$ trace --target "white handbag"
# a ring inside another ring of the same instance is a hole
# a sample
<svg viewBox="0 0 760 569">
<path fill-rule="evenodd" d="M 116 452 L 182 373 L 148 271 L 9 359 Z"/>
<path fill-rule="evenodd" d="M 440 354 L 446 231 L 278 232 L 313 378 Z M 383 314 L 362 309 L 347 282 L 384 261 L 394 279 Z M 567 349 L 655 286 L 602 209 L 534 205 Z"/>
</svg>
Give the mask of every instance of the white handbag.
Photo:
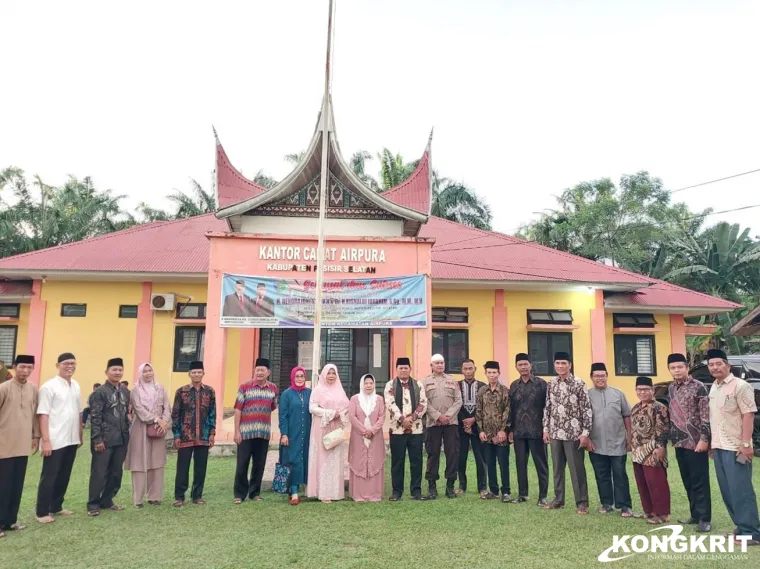
<svg viewBox="0 0 760 569">
<path fill-rule="evenodd" d="M 326 449 L 330 450 L 338 446 L 344 442 L 344 430 L 342 427 L 337 429 L 330 432 L 323 436 L 323 443 Z"/>
</svg>

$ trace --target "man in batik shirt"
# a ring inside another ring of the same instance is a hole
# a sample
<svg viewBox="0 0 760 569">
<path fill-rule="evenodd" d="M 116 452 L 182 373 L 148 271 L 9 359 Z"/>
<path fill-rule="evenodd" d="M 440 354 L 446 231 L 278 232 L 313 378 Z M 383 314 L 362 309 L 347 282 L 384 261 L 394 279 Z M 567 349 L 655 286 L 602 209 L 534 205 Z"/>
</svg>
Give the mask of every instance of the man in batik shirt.
<svg viewBox="0 0 760 569">
<path fill-rule="evenodd" d="M 630 445 L 635 477 L 645 517 L 649 524 L 656 525 L 668 522 L 670 515 L 670 492 L 667 476 L 667 444 L 670 427 L 667 407 L 654 399 L 653 381 L 648 377 L 637 377 L 636 382 L 636 391 L 639 401 L 631 410 L 631 438 Z"/>
<path fill-rule="evenodd" d="M 564 507 L 565 499 L 565 465 L 569 467 L 578 515 L 588 515 L 588 491 L 585 464 L 585 450 L 589 443 L 589 436 L 592 425 L 592 410 L 584 381 L 573 376 L 571 357 L 567 352 L 557 352 L 554 356 L 554 365 L 557 376 L 549 383 L 543 423 L 544 442 L 551 445 L 554 479 L 555 499 L 545 507 L 549 509 L 558 509 Z"/>
<path fill-rule="evenodd" d="M 480 388 L 477 398 L 476 416 L 480 439 L 487 467 L 489 491 L 483 498 L 488 499 L 493 499 L 500 496 L 502 503 L 511 502 L 510 489 L 508 432 L 510 431 L 510 397 L 508 388 L 499 383 L 500 367 L 497 361 L 488 361 L 484 366 L 488 383 Z M 501 478 L 501 488 L 498 484 L 497 469 L 498 462 Z"/>
<path fill-rule="evenodd" d="M 399 501 L 403 495 L 404 483 L 405 462 L 407 451 L 409 455 L 411 482 L 410 489 L 412 500 L 422 500 L 421 485 L 422 467 L 423 425 L 422 420 L 427 407 L 426 395 L 419 382 L 411 377 L 411 365 L 409 357 L 399 357 L 396 362 L 396 377 L 387 383 L 384 390 L 385 407 L 388 411 L 390 427 L 389 431 L 391 459 L 392 494 L 389 501 Z"/>
<path fill-rule="evenodd" d="M 202 382 L 205 375 L 203 362 L 195 361 L 190 363 L 188 374 L 192 382 L 180 388 L 176 391 L 172 412 L 172 427 L 175 446 L 178 451 L 175 484 L 175 496 L 174 507 L 183 507 L 185 502 L 185 494 L 189 485 L 189 472 L 191 459 L 193 463 L 193 482 L 191 492 L 192 502 L 197 505 L 205 505 L 206 501 L 202 498 L 205 480 L 209 450 L 215 444 L 216 408 L 215 390 Z"/>
<path fill-rule="evenodd" d="M 689 500 L 690 516 L 686 519 L 678 521 L 683 524 L 697 524 L 697 532 L 707 532 L 711 531 L 711 500 L 708 450 L 711 435 L 709 417 L 709 406 L 708 391 L 704 384 L 690 376 L 686 357 L 678 352 L 668 356 L 668 368 L 674 380 L 669 387 L 669 414 L 671 423 L 669 438 L 673 445 L 681 476 Z"/>
</svg>

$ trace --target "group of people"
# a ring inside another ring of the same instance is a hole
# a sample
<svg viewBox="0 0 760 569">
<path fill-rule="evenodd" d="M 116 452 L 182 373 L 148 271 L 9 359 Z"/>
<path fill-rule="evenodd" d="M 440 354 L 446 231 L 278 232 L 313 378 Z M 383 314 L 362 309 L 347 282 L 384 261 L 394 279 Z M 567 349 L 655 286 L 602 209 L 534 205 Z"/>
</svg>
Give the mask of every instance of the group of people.
<svg viewBox="0 0 760 569">
<path fill-rule="evenodd" d="M 306 486 L 306 496 L 325 502 L 344 499 L 345 463 L 349 469 L 349 496 L 356 501 L 380 501 L 384 496 L 385 472 L 384 423 L 389 420 L 392 502 L 403 499 L 406 456 L 410 463 L 410 499 L 436 500 L 441 451 L 445 456 L 445 495 L 451 499 L 466 492 L 469 449 L 473 452 L 479 497 L 517 504 L 529 501 L 528 460 L 531 456 L 538 476 L 538 506 L 556 510 L 565 506 L 565 470 L 569 470 L 578 515 L 588 515 L 589 500 L 584 459 L 588 451 L 599 491 L 600 515 L 619 510 L 622 518 L 643 517 L 652 525 L 670 522 L 667 445 L 672 442 L 691 512 L 681 523 L 697 525 L 697 531 L 711 532 L 709 457 L 713 458 L 721 494 L 738 536 L 750 536 L 749 545 L 760 544 L 760 524 L 752 477 L 752 429 L 756 409 L 751 385 L 732 375 L 725 352 L 709 350 L 708 367 L 715 380 L 710 390 L 690 376 L 684 354 L 670 354 L 667 366 L 672 376 L 669 407 L 655 400 L 651 377 L 636 378 L 637 402 L 632 408 L 621 391 L 609 385 L 605 363 L 591 364 L 592 389 L 573 374 L 570 354 L 559 352 L 554 355 L 555 376 L 549 383 L 534 375 L 528 354 L 517 354 L 515 365 L 519 378 L 505 383 L 498 361 L 485 362 L 485 382 L 477 380 L 475 362 L 463 361 L 461 382 L 446 373 L 444 358 L 436 353 L 431 359 L 431 373 L 421 381 L 412 378 L 410 358 L 397 358 L 395 376 L 378 396 L 375 378 L 367 373 L 360 380 L 360 393 L 348 399 L 335 365 L 326 364 L 314 389 L 309 388 L 304 367 L 291 370 L 290 387 L 281 394 L 270 379 L 270 361 L 257 358 L 252 379 L 238 387 L 234 408 L 234 439 L 237 449 L 233 504 L 261 500 L 262 480 L 272 433 L 272 412 L 279 408 L 280 453 L 290 505 L 298 505 L 301 486 Z M 132 474 L 132 497 L 136 508 L 162 503 L 167 438 L 170 428 L 178 453 L 173 506 L 182 508 L 189 485 L 189 464 L 195 465 L 190 500 L 202 506 L 208 450 L 214 445 L 216 418 L 215 390 L 203 383 L 203 362 L 191 362 L 189 384 L 177 389 L 172 406 L 150 363 L 140 364 L 136 384 L 131 393 L 122 385 L 123 361 L 115 357 L 106 364 L 106 380 L 89 398 L 92 456 L 87 514 L 96 517 L 102 509 L 123 510 L 113 501 L 120 488 L 124 465 Z M 56 375 L 38 390 L 27 381 L 35 366 L 34 356 L 18 355 L 14 362 L 15 377 L 0 386 L 0 532 L 24 529 L 16 521 L 29 456 L 39 448 L 44 458 L 35 511 L 40 524 L 73 513 L 62 506 L 78 448 L 82 443 L 82 409 L 74 354 L 59 355 Z M 634 515 L 625 460 L 630 453 L 643 514 Z M 517 496 L 512 498 L 509 471 L 510 446 L 514 446 L 518 484 Z M 554 498 L 548 502 L 548 446 L 552 454 Z M 423 442 L 426 455 L 427 493 L 422 492 Z"/>
<path fill-rule="evenodd" d="M 124 510 L 113 501 L 121 487 L 124 466 L 131 471 L 133 503 L 136 508 L 143 508 L 146 496 L 149 505 L 160 505 L 163 493 L 166 458 L 166 437 L 172 432 L 178 457 L 175 485 L 175 506 L 183 506 L 188 486 L 190 459 L 196 462 L 191 496 L 194 503 L 203 504 L 202 496 L 208 450 L 214 444 L 216 404 L 214 390 L 202 383 L 204 372 L 202 362 L 192 362 L 189 374 L 191 383 L 178 389 L 172 406 L 166 391 L 156 380 L 155 368 L 149 363 L 140 364 L 136 384 L 131 393 L 123 383 L 124 366 L 122 358 L 111 358 L 105 365 L 105 382 L 94 389 L 88 400 L 91 428 L 90 439 L 91 459 L 87 516 L 96 517 L 104 509 L 116 511 Z M 45 382 L 39 390 L 27 381 L 35 367 L 34 355 L 17 355 L 14 361 L 14 377 L 0 385 L 0 537 L 6 537 L 4 532 L 25 529 L 17 520 L 29 456 L 40 450 L 43 459 L 36 504 L 36 519 L 43 524 L 53 523 L 60 516 L 69 516 L 74 513 L 63 506 L 78 448 L 83 444 L 82 404 L 79 383 L 73 378 L 76 368 L 76 357 L 69 352 L 58 356 L 56 377 Z"/>
</svg>

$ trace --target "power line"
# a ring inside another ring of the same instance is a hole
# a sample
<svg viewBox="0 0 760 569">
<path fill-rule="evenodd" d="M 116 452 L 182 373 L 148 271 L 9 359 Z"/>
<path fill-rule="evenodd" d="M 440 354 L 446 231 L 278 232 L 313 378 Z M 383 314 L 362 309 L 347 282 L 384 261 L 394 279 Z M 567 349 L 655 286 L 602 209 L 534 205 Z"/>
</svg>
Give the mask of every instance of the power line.
<svg viewBox="0 0 760 569">
<path fill-rule="evenodd" d="M 680 192 L 686 190 L 707 185 L 743 176 L 751 174 L 760 172 L 760 169 L 757 169 L 745 172 L 728 176 L 721 178 L 709 181 L 700 183 L 685 187 L 670 191 L 671 194 Z"/>
<path fill-rule="evenodd" d="M 517 241 L 512 241 L 505 243 L 486 245 L 479 247 L 465 247 L 453 249 L 446 249 L 434 248 L 432 253 L 439 252 L 448 252 L 490 248 L 517 245 L 533 244 L 544 245 L 536 240 L 521 240 Z M 760 207 L 760 204 L 751 205 L 703 214 L 699 214 L 675 220 L 679 222 L 688 221 L 704 217 L 756 208 Z M 630 225 L 607 231 L 588 234 L 586 236 L 592 237 L 605 236 L 610 236 L 622 231 L 644 227 L 653 226 L 654 224 L 650 222 Z M 494 236 L 486 235 L 460 241 L 460 242 Z M 447 245 L 459 243 L 458 241 Z"/>
</svg>

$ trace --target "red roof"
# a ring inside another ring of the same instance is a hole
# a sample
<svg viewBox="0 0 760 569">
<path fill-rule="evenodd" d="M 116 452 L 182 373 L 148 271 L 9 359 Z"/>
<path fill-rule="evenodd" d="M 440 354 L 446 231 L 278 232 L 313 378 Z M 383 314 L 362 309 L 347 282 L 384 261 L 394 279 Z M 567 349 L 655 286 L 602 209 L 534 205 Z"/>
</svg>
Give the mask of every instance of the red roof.
<svg viewBox="0 0 760 569">
<path fill-rule="evenodd" d="M 432 253 L 433 278 L 438 280 L 596 283 L 614 285 L 642 286 L 636 293 L 611 294 L 605 301 L 607 306 L 665 307 L 722 310 L 732 310 L 740 305 L 663 282 L 502 234 L 476 229 L 431 216 L 421 231 L 420 237 L 436 238 Z M 209 231 L 228 232 L 226 221 L 217 219 L 212 213 L 201 216 L 175 221 L 150 223 L 79 242 L 0 259 L 0 271 L 52 271 L 178 273 L 204 273 L 208 271 L 209 243 L 204 234 Z"/>
<path fill-rule="evenodd" d="M 44 270 L 57 271 L 134 272 L 181 273 L 202 273 L 208 271 L 209 243 L 204 234 L 208 231 L 228 231 L 226 221 L 216 219 L 212 213 L 201 216 L 173 221 L 153 222 L 86 240 L 0 259 L 0 269 L 40 271 Z"/>
<path fill-rule="evenodd" d="M 217 191 L 219 206 L 221 208 L 232 205 L 266 192 L 268 188 L 259 185 L 243 176 L 231 163 L 222 145 L 217 138 L 216 155 L 217 183 Z"/>
<path fill-rule="evenodd" d="M 649 278 L 544 246 L 499 233 L 477 229 L 435 217 L 431 217 L 420 233 L 420 237 L 433 237 L 437 240 L 433 252 L 433 277 L 439 279 L 533 281 L 624 284 L 645 286 L 653 281 Z"/>
<path fill-rule="evenodd" d="M 430 208 L 430 166 L 429 151 L 426 150 L 415 171 L 403 182 L 397 186 L 381 193 L 382 197 L 396 204 L 416 211 L 429 216 Z"/>
<path fill-rule="evenodd" d="M 727 300 L 721 299 L 702 293 L 694 291 L 652 278 L 653 286 L 631 293 L 621 294 L 612 294 L 605 299 L 605 306 L 610 307 L 620 306 L 661 307 L 668 307 L 677 308 L 681 307 L 698 308 L 708 308 L 733 310 L 742 306 Z"/>
</svg>

